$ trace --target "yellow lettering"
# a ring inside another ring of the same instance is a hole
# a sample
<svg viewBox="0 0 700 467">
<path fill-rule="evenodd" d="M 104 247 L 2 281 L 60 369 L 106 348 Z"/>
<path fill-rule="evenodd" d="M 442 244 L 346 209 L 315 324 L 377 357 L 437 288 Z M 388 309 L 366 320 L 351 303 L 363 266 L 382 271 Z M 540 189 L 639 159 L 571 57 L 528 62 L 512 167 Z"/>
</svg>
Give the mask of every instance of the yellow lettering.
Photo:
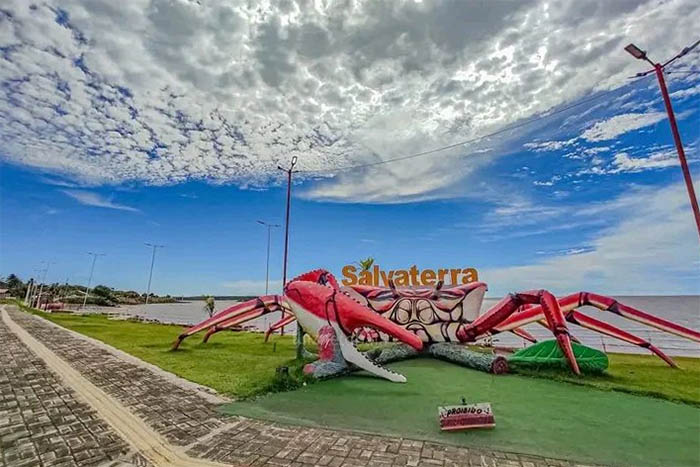
<svg viewBox="0 0 700 467">
<path fill-rule="evenodd" d="M 417 268 L 414 264 L 410 269 L 411 285 L 416 286 L 420 285 L 418 281 L 418 270 Z"/>
<path fill-rule="evenodd" d="M 409 275 L 407 271 L 405 270 L 396 270 L 395 273 L 396 278 L 395 282 L 397 286 L 408 286 L 409 284 Z"/>
<path fill-rule="evenodd" d="M 427 269 L 422 271 L 420 278 L 423 285 L 431 285 L 429 286 L 435 285 L 435 272 L 432 270 Z"/>
<path fill-rule="evenodd" d="M 438 269 L 437 272 L 431 269 L 419 270 L 414 264 L 407 270 L 391 270 L 387 272 L 382 270 L 376 263 L 371 270 L 363 270 L 359 271 L 354 265 L 347 265 L 342 268 L 342 285 L 347 286 L 359 285 L 374 286 L 388 286 L 390 281 L 393 279 L 396 285 L 404 287 L 413 286 L 434 286 L 438 281 L 447 282 L 451 285 L 464 284 L 479 281 L 478 274 L 476 268 L 454 269 Z"/>
<path fill-rule="evenodd" d="M 353 265 L 348 265 L 342 268 L 342 274 L 344 278 L 341 283 L 346 286 L 357 285 L 357 278 L 355 274 L 356 269 Z"/>
<path fill-rule="evenodd" d="M 380 271 L 381 278 L 383 283 L 383 285 L 388 287 L 389 283 L 390 282 L 388 281 L 393 279 L 394 272 L 393 270 L 388 272 L 388 276 L 384 271 Z"/>
<path fill-rule="evenodd" d="M 359 285 L 365 285 L 369 286 L 373 285 L 372 274 L 368 271 L 362 271 L 360 272 L 359 281 Z"/>
<path fill-rule="evenodd" d="M 478 280 L 478 274 L 476 270 L 477 269 L 472 268 L 462 269 L 463 276 L 462 277 L 462 284 L 466 284 L 472 282 L 474 282 Z"/>
</svg>

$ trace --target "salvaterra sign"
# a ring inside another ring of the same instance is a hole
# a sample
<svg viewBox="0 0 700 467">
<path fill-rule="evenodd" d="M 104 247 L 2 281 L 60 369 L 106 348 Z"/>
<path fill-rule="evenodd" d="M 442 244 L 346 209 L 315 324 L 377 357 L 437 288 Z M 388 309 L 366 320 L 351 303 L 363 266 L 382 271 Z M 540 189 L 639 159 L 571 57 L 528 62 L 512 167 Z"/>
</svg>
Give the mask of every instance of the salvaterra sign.
<svg viewBox="0 0 700 467">
<path fill-rule="evenodd" d="M 478 271 L 473 268 L 427 269 L 420 270 L 414 265 L 407 270 L 403 269 L 384 271 L 377 264 L 368 270 L 363 270 L 353 265 L 347 265 L 342 268 L 342 284 L 346 286 L 357 285 L 380 286 L 388 286 L 391 279 L 396 286 L 434 286 L 439 280 L 448 285 L 466 284 L 472 282 L 478 281 Z"/>
</svg>

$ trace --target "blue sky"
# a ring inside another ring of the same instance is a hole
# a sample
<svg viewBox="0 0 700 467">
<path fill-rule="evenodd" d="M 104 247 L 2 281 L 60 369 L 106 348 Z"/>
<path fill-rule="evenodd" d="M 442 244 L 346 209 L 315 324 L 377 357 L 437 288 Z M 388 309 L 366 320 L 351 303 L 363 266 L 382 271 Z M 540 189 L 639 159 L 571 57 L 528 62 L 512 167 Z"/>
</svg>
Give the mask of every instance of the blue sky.
<svg viewBox="0 0 700 467">
<path fill-rule="evenodd" d="M 407 268 L 476 267 L 495 296 L 514 290 L 545 287 L 561 293 L 587 289 L 614 294 L 700 294 L 700 248 L 668 124 L 654 76 L 636 82 L 626 78 L 647 68 L 620 48 L 632 39 L 616 32 L 624 23 L 642 46 L 666 34 L 647 26 L 690 17 L 691 2 L 646 5 L 650 18 L 635 17 L 638 6 L 612 11 L 600 7 L 577 24 L 572 11 L 548 12 L 548 24 L 529 24 L 540 5 L 490 18 L 483 35 L 465 40 L 413 33 L 414 45 L 405 45 L 405 32 L 428 18 L 451 22 L 443 4 L 362 13 L 360 53 L 341 49 L 341 33 L 312 14 L 270 10 L 262 20 L 243 8 L 233 9 L 240 28 L 231 28 L 235 37 L 219 37 L 211 18 L 225 18 L 221 11 L 175 11 L 183 6 L 167 3 L 126 12 L 75 2 L 31 9 L 13 1 L 2 17 L 0 96 L 0 275 L 34 276 L 44 260 L 50 263 L 47 281 L 86 283 L 90 262 L 88 251 L 100 251 L 94 282 L 143 292 L 146 287 L 150 253 L 144 242 L 164 244 L 157 257 L 152 290 L 172 294 L 252 294 L 264 291 L 266 231 L 256 220 L 284 223 L 285 180 L 275 168 L 297 154 L 300 170 L 293 188 L 289 276 L 322 266 L 339 275 L 342 266 L 372 255 L 383 269 Z M 693 177 L 700 178 L 700 57 L 695 50 L 678 63 L 668 79 Z M 234 76 L 217 64 L 204 45 L 185 62 L 182 43 L 199 40 L 220 51 L 237 38 L 262 52 L 240 60 Z M 594 37 L 579 50 L 558 51 L 554 39 L 533 51 L 535 59 L 519 57 L 507 41 L 535 42 L 527 34 L 552 35 L 556 22 L 564 34 Z M 531 123 L 467 145 L 403 161 L 350 170 L 344 167 L 378 162 L 474 138 L 526 121 Z M 378 45 L 391 42 L 408 62 L 417 43 L 428 51 L 415 74 L 407 63 L 388 60 Z M 273 231 L 271 278 L 280 286 L 283 229 Z M 690 40 L 685 34 L 670 34 L 658 57 L 675 54 Z M 127 13 L 151 26 L 116 31 Z M 332 71 L 334 62 L 363 68 L 359 75 Z M 308 33 L 330 48 L 309 51 Z M 498 59 L 488 62 L 472 59 L 475 49 Z M 178 21 L 184 14 L 194 15 L 193 26 Z M 387 15 L 381 26 L 371 20 L 372 14 Z M 322 84 L 309 90 L 310 75 Z M 160 34 L 168 40 L 148 43 Z"/>
</svg>

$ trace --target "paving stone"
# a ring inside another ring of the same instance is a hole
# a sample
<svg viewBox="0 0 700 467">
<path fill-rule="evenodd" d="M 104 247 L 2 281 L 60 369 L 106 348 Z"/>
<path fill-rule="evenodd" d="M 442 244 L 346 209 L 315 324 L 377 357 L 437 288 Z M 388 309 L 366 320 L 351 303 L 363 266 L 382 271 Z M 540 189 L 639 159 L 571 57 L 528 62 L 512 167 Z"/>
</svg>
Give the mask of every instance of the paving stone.
<svg viewBox="0 0 700 467">
<path fill-rule="evenodd" d="M 0 395 L 0 425 L 3 429 L 0 435 L 0 466 L 98 465 L 119 458 L 129 451 L 128 447 L 91 408 L 76 399 L 74 393 L 61 382 L 59 378 L 0 321 Z M 99 442 L 97 436 L 108 432 L 111 441 L 108 446 Z"/>
</svg>

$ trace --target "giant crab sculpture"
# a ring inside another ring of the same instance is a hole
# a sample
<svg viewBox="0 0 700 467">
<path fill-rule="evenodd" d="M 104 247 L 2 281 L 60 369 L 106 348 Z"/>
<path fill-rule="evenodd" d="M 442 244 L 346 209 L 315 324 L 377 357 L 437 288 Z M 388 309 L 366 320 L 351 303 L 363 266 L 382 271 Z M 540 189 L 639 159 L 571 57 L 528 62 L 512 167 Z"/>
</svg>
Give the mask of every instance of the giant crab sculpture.
<svg viewBox="0 0 700 467">
<path fill-rule="evenodd" d="M 551 330 L 572 371 L 579 375 L 580 370 L 572 349 L 568 322 L 650 350 L 672 367 L 676 366 L 672 359 L 648 341 L 609 324 L 581 313 L 578 309 L 586 304 L 700 343 L 700 333 L 625 305 L 610 297 L 586 292 L 581 292 L 559 298 L 544 289 L 509 294 L 483 314 L 479 315 L 487 285 L 481 282 L 445 287 L 440 281 L 435 287 L 397 288 L 392 282 L 388 288 L 365 286 L 340 287 L 333 275 L 326 270 L 316 270 L 301 275 L 286 284 L 283 295 L 268 295 L 235 305 L 188 329 L 179 336 L 172 348 L 177 348 L 186 337 L 206 329 L 205 342 L 214 333 L 237 326 L 268 313 L 282 311 L 283 318 L 271 327 L 268 333 L 295 320 L 319 345 L 319 361 L 304 367 L 307 373 L 324 376 L 343 372 L 349 367 L 348 363 L 391 381 L 404 382 L 405 378 L 381 366 L 356 349 L 352 341 L 385 341 L 398 340 L 419 351 L 434 344 L 475 342 L 485 337 L 508 331 L 532 342 L 537 342 L 522 326 L 536 322 Z"/>
</svg>

